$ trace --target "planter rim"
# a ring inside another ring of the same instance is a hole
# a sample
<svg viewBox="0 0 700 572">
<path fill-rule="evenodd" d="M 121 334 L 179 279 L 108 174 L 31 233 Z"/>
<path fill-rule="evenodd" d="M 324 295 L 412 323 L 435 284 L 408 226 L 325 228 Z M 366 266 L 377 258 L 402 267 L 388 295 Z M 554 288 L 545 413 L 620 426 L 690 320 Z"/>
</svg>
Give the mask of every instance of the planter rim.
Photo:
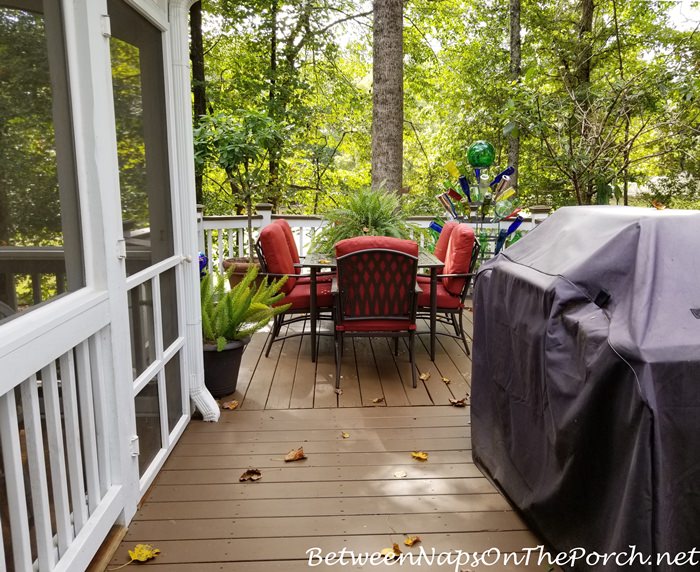
<svg viewBox="0 0 700 572">
<path fill-rule="evenodd" d="M 247 336 L 239 340 L 234 340 L 227 343 L 222 350 L 223 351 L 234 349 L 247 345 L 251 341 L 251 336 Z M 205 341 L 203 343 L 203 351 L 217 351 L 217 345 L 209 343 Z"/>
</svg>

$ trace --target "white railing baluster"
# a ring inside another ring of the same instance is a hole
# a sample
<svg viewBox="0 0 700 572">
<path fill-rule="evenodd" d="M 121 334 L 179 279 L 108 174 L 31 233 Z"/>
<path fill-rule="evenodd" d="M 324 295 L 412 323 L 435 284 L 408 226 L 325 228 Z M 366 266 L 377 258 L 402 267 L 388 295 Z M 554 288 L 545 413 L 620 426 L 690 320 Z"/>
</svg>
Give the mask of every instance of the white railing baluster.
<svg viewBox="0 0 700 572">
<path fill-rule="evenodd" d="M 237 229 L 238 252 L 238 256 L 242 258 L 246 257 L 245 244 L 245 234 L 243 229 Z"/>
<path fill-rule="evenodd" d="M 217 260 L 217 267 L 219 272 L 222 272 L 223 268 L 224 249 L 223 244 L 223 229 L 218 229 L 217 234 L 217 243 L 218 247 Z"/>
<path fill-rule="evenodd" d="M 234 233 L 230 230 L 232 229 L 227 229 L 226 234 L 227 234 L 228 248 L 228 257 L 233 258 L 235 258 L 234 241 Z"/>
<path fill-rule="evenodd" d="M 49 451 L 51 483 L 58 543 L 59 557 L 64 554 L 73 538 L 73 533 L 70 515 L 70 507 L 67 484 L 67 473 L 65 459 L 63 433 L 61 418 L 61 407 L 58 386 L 56 363 L 52 361 L 48 366 L 42 369 L 42 383 L 46 421 L 47 440 Z"/>
<path fill-rule="evenodd" d="M 111 471 L 111 465 L 109 441 L 109 429 L 107 411 L 106 390 L 100 381 L 106 378 L 102 370 L 104 363 L 101 358 L 104 354 L 102 350 L 102 344 L 99 331 L 88 339 L 92 380 L 98 381 L 93 386 L 93 404 L 97 442 L 97 454 L 99 469 L 100 497 L 103 497 L 109 488 Z"/>
<path fill-rule="evenodd" d="M 90 351 L 88 342 L 84 340 L 76 349 L 76 360 L 78 383 L 78 391 L 80 407 L 81 424 L 83 439 L 83 453 L 85 461 L 85 469 L 87 488 L 89 515 L 94 513 L 101 499 L 97 448 L 96 427 L 94 415 L 91 366 L 90 365 Z"/>
<path fill-rule="evenodd" d="M 206 252 L 205 253 L 208 258 L 208 273 L 212 275 L 213 269 L 213 257 L 212 240 L 213 238 L 212 231 L 205 231 Z"/>
<path fill-rule="evenodd" d="M 83 475 L 83 467 L 81 451 L 81 442 L 79 422 L 78 399 L 75 370 L 75 361 L 73 349 L 60 357 L 61 385 L 66 437 L 66 455 L 68 462 L 69 479 L 73 514 L 73 523 L 76 536 L 84 525 L 88 517 L 85 494 L 85 485 Z"/>
<path fill-rule="evenodd" d="M 28 463 L 30 478 L 31 499 L 33 511 L 35 535 L 40 570 L 51 570 L 56 562 L 56 555 L 53 545 L 53 536 L 49 503 L 49 496 L 45 462 L 41 423 L 41 416 L 36 375 L 21 383 L 21 391 Z"/>
<path fill-rule="evenodd" d="M 299 227 L 299 233 L 295 236 L 297 236 L 297 240 L 298 252 L 300 257 L 304 257 L 305 255 L 304 231 L 304 227 Z"/>
<path fill-rule="evenodd" d="M 19 434 L 16 403 L 14 389 L 0 397 L 0 437 L 2 444 L 2 454 L 8 502 L 14 569 L 19 572 L 33 572 L 31 546 L 29 531 L 29 521 L 26 501 L 27 497 L 24 480 L 22 455 Z"/>
</svg>

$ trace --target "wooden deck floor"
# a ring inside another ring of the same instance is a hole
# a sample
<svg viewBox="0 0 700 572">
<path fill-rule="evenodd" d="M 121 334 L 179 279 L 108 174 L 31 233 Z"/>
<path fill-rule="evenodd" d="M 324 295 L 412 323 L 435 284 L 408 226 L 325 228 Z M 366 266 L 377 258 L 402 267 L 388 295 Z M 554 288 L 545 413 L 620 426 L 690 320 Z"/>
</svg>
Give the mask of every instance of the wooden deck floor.
<svg viewBox="0 0 700 572">
<path fill-rule="evenodd" d="M 138 543 L 151 543 L 162 552 L 148 567 L 179 572 L 228 570 L 246 572 L 309 570 L 307 549 L 319 548 L 322 556 L 345 548 L 356 555 L 377 552 L 397 542 L 403 551 L 418 554 L 421 548 L 428 554 L 455 551 L 482 552 L 492 547 L 508 553 L 541 544 L 471 461 L 469 409 L 449 406 L 449 397 L 461 399 L 469 393 L 471 364 L 459 342 L 439 336 L 435 364 L 428 359 L 428 336 L 420 336 L 416 361 L 421 372 L 431 374 L 413 390 L 406 348 L 396 358 L 386 340 L 360 339 L 345 347 L 340 396 L 336 392 L 332 338 L 321 337 L 318 364 L 311 363 L 308 336 L 274 344 L 269 358 L 261 356 L 267 335 L 257 334 L 245 352 L 235 399 L 242 405 L 235 411 L 222 411 L 222 420 L 215 425 L 193 420 L 173 452 L 130 527 L 109 567 L 127 562 L 127 549 Z M 474 570 L 467 562 L 442 564 L 422 562 L 421 566 L 405 563 L 399 569 Z M 302 445 L 308 459 L 285 464 L 284 454 Z M 239 482 L 239 477 L 247 468 L 259 468 L 263 478 L 257 482 Z M 495 570 L 547 570 L 542 567 L 510 564 L 490 567 Z M 421 536 L 422 542 L 410 548 L 402 544 L 406 534 Z M 412 459 L 411 451 L 425 451 L 430 455 L 425 463 Z M 355 564 L 349 569 L 373 569 L 377 566 Z"/>
<path fill-rule="evenodd" d="M 468 408 L 414 406 L 273 411 L 226 411 L 220 424 L 193 421 L 172 454 L 109 566 L 116 566 L 127 561 L 127 549 L 137 543 L 151 543 L 162 552 L 148 567 L 166 571 L 254 571 L 283 570 L 291 572 L 308 569 L 308 550 L 318 546 L 322 556 L 345 549 L 356 554 L 377 552 L 397 542 L 403 551 L 418 554 L 421 547 L 427 554 L 454 551 L 482 552 L 492 547 L 508 553 L 540 544 L 471 461 Z M 261 481 L 239 483 L 239 475 L 252 466 L 263 472 Z M 285 464 L 284 454 L 302 445 L 308 459 Z M 428 566 L 424 561 L 421 570 L 467 570 L 467 563 Z M 410 548 L 402 544 L 406 534 L 421 536 L 422 542 Z M 517 567 L 511 564 L 491 568 L 501 570 L 543 570 L 534 565 Z M 424 463 L 411 458 L 414 450 L 427 451 L 430 457 Z M 375 569 L 366 563 L 350 569 Z M 405 569 L 418 568 L 405 563 Z"/>
<path fill-rule="evenodd" d="M 273 344 L 269 357 L 263 356 L 267 337 L 267 333 L 257 333 L 244 352 L 236 393 L 227 399 L 238 399 L 242 410 L 327 408 L 336 407 L 435 405 L 448 405 L 450 398 L 462 399 L 469 393 L 471 364 L 460 341 L 446 336 L 437 336 L 435 363 L 429 359 L 429 336 L 421 333 L 416 339 L 416 361 L 418 369 L 426 379 L 418 381 L 418 388 L 413 388 L 406 344 L 402 339 L 398 357 L 393 354 L 393 342 L 385 338 L 358 338 L 346 340 L 341 373 L 341 395 L 335 393 L 335 364 L 333 340 L 331 336 L 320 336 L 317 363 L 311 362 L 310 337 L 305 335 Z M 471 335 L 471 322 L 467 322 L 465 329 Z M 427 331 L 427 324 L 421 324 L 422 331 Z M 466 311 L 467 320 L 472 316 Z"/>
</svg>

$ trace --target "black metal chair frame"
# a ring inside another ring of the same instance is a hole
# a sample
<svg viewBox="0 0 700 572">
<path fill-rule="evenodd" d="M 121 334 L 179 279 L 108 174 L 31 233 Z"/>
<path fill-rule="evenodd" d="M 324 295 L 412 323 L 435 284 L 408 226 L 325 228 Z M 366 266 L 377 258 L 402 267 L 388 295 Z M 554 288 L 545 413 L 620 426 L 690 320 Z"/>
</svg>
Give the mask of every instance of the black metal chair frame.
<svg viewBox="0 0 700 572">
<path fill-rule="evenodd" d="M 337 274 L 332 283 L 332 292 L 335 300 L 334 309 L 334 318 L 336 326 L 340 321 L 343 314 L 343 301 L 342 288 L 343 260 L 369 252 L 387 252 L 396 254 L 413 260 L 414 290 L 408 294 L 411 298 L 409 316 L 368 316 L 345 318 L 341 321 L 345 323 L 351 323 L 355 321 L 378 320 L 404 320 L 408 319 L 414 324 L 416 323 L 418 294 L 422 291 L 416 282 L 417 273 L 418 257 L 398 250 L 378 248 L 368 248 L 348 253 L 337 258 Z M 344 339 L 346 334 L 350 337 L 389 337 L 395 339 L 394 350 L 398 356 L 398 340 L 402 337 L 408 337 L 409 353 L 409 358 L 411 366 L 413 388 L 417 388 L 417 382 L 414 346 L 416 330 L 410 330 L 403 331 L 386 331 L 382 330 L 353 332 L 335 331 L 336 386 L 335 388 L 340 389 L 340 376 Z"/>
<path fill-rule="evenodd" d="M 444 332 L 436 331 L 435 334 L 454 338 L 462 341 L 467 356 L 471 356 L 463 324 L 463 318 L 464 304 L 475 273 L 474 272 L 481 248 L 479 242 L 475 239 L 471 255 L 469 266 L 469 270 L 467 273 L 445 274 L 438 274 L 436 279 L 449 278 L 456 278 L 465 277 L 465 282 L 459 296 L 460 302 L 459 307 L 453 309 L 437 308 L 436 322 L 450 326 L 455 330 L 455 334 Z M 428 306 L 422 306 L 418 308 L 417 317 L 423 319 L 430 319 L 431 315 L 431 308 Z"/>
<path fill-rule="evenodd" d="M 265 356 L 268 357 L 273 343 L 295 337 L 303 336 L 306 332 L 296 332 L 283 336 L 279 336 L 282 327 L 307 320 L 310 314 L 310 309 L 291 309 L 290 309 L 274 317 L 272 329 L 269 340 L 266 347 Z M 280 278 L 288 275 L 284 274 L 269 273 L 263 250 L 258 239 L 255 243 L 254 246 L 261 270 L 259 276 L 270 279 Z M 324 320 L 333 321 L 333 307 L 317 307 L 317 320 Z M 317 335 L 334 335 L 334 334 L 322 332 L 317 332 Z M 293 276 L 290 276 L 294 278 L 300 275 Z"/>
</svg>

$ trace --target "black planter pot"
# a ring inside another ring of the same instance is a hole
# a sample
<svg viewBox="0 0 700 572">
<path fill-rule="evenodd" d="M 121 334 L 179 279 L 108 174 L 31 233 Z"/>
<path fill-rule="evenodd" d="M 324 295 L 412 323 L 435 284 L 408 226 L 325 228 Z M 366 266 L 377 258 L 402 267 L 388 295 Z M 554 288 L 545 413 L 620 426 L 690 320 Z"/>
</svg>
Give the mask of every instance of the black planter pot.
<svg viewBox="0 0 700 572">
<path fill-rule="evenodd" d="M 251 337 L 247 337 L 241 340 L 228 343 L 221 352 L 217 351 L 216 345 L 204 343 L 204 362 L 205 384 L 212 396 L 216 398 L 231 394 L 235 391 L 243 352 Z"/>
</svg>

